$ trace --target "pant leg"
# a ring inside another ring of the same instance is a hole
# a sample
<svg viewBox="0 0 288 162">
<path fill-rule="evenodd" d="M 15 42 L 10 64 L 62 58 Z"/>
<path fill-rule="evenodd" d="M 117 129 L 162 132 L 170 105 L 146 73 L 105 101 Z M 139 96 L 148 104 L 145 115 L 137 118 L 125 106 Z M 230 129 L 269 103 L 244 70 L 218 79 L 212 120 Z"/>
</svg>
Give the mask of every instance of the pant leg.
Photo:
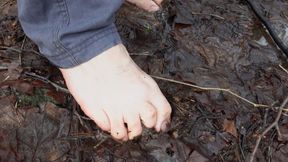
<svg viewBox="0 0 288 162">
<path fill-rule="evenodd" d="M 19 19 L 25 33 L 31 39 L 37 44 L 41 53 L 55 65 L 62 68 L 68 68 L 73 67 L 85 62 L 106 50 L 122 42 L 121 41 L 114 23 L 114 14 L 120 7 L 124 0 L 18 0 L 18 7 Z"/>
</svg>

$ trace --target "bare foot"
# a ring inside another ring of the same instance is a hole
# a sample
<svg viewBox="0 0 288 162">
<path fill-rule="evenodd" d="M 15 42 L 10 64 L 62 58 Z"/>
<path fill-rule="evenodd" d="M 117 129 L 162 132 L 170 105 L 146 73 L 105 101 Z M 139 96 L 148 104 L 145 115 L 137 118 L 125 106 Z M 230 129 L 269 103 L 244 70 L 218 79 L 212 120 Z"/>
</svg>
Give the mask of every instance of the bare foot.
<svg viewBox="0 0 288 162">
<path fill-rule="evenodd" d="M 171 108 L 168 102 L 161 92 L 155 81 L 137 66 L 130 57 L 125 47 L 121 44 L 111 48 L 89 61 L 76 67 L 68 69 L 60 69 L 65 79 L 67 85 L 71 93 L 79 104 L 84 112 L 101 128 L 106 131 L 109 131 L 114 138 L 118 140 L 125 140 L 132 139 L 136 136 L 140 135 L 142 131 L 141 121 L 147 128 L 154 128 L 158 131 L 166 127 L 170 120 Z M 124 127 L 126 122 L 128 128 Z"/>
<path fill-rule="evenodd" d="M 126 0 L 129 2 L 136 5 L 137 7 L 138 5 L 138 7 L 150 12 L 154 12 L 160 9 L 159 7 L 161 3 L 164 0 Z"/>
</svg>

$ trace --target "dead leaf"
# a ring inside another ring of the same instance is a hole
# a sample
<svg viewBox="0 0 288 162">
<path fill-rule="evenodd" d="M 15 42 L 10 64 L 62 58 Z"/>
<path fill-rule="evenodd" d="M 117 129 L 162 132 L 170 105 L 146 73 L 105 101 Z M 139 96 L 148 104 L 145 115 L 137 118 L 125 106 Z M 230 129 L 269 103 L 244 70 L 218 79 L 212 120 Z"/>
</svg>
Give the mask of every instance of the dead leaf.
<svg viewBox="0 0 288 162">
<path fill-rule="evenodd" d="M 17 80 L 17 81 L 14 85 L 14 86 L 17 90 L 18 91 L 21 93 L 23 93 L 27 94 L 32 95 L 33 93 L 34 88 L 32 84 L 25 81 Z"/>
<path fill-rule="evenodd" d="M 16 114 L 14 107 L 5 99 L 1 99 L 0 104 L 5 106 L 0 108 L 0 123 L 1 121 L 0 130 L 0 161 L 4 159 L 4 161 L 34 161 L 37 159 L 41 161 L 54 161 L 62 157 L 66 154 L 69 149 L 69 143 L 64 140 L 60 140 L 60 138 L 67 136 L 69 131 L 70 120 L 70 116 L 68 110 L 59 108 L 51 103 L 47 103 L 43 111 L 39 112 L 39 108 L 19 109 Z"/>
<path fill-rule="evenodd" d="M 194 151 L 190 156 L 188 160 L 185 161 L 194 162 L 209 162 L 209 159 L 208 159 L 196 151 Z"/>
<path fill-rule="evenodd" d="M 223 125 L 223 129 L 224 131 L 229 133 L 235 137 L 238 137 L 237 130 L 235 126 L 235 124 L 234 120 L 229 120 L 225 119 Z"/>
<path fill-rule="evenodd" d="M 19 142 L 18 146 L 19 148 L 18 153 L 25 155 L 27 160 L 31 161 L 35 161 L 35 159 L 40 159 L 44 161 L 53 161 L 61 157 L 69 150 L 69 145 L 67 141 L 63 140 L 59 140 L 59 138 L 67 136 L 69 131 L 70 118 L 69 113 L 66 109 L 61 109 L 50 103 L 47 103 L 43 111 L 39 113 L 39 109 L 36 108 L 26 111 L 26 119 L 22 127 L 17 129 L 17 133 L 22 136 L 18 137 Z"/>
<path fill-rule="evenodd" d="M 14 107 L 14 101 L 15 97 L 13 96 L 7 96 L 9 97 L 5 97 L 1 99 L 0 100 L 0 106 L 1 104 L 0 113 L 0 130 L 3 129 L 12 129 L 12 128 L 20 126 L 24 119 L 22 115 L 18 112 L 16 110 Z"/>
<path fill-rule="evenodd" d="M 20 63 L 16 61 L 9 63 L 3 63 L 4 66 L 8 68 L 6 69 L 8 70 L 0 72 L 0 82 L 2 82 L 10 80 L 15 80 L 19 78 L 22 71 L 22 68 L 20 67 Z"/>
</svg>

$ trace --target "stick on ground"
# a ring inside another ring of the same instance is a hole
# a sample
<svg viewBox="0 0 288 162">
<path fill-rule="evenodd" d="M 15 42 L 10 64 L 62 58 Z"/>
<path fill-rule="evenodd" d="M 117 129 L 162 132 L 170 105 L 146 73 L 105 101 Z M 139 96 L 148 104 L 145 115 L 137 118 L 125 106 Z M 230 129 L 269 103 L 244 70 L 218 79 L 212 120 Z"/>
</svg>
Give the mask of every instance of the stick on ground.
<svg viewBox="0 0 288 162">
<path fill-rule="evenodd" d="M 271 129 L 275 127 L 277 129 L 278 135 L 279 136 L 281 137 L 282 135 L 279 129 L 279 127 L 278 123 L 283 111 L 283 109 L 288 102 L 288 97 L 286 97 L 286 98 L 283 102 L 280 107 L 276 118 L 272 124 L 264 130 L 258 138 L 256 142 L 256 144 L 253 151 L 251 156 L 249 162 L 253 162 L 253 161 L 255 157 L 255 155 L 259 147 L 259 145 L 262 139 Z"/>
<path fill-rule="evenodd" d="M 69 90 L 66 88 L 62 87 L 46 78 L 42 76 L 38 75 L 34 73 L 25 72 L 24 74 L 26 75 L 42 81 L 46 83 L 48 83 L 52 85 L 57 91 L 60 91 L 65 93 L 70 94 Z"/>
<path fill-rule="evenodd" d="M 210 87 L 204 87 L 192 84 L 179 81 L 175 80 L 162 77 L 151 75 L 150 76 L 156 79 L 161 80 L 167 81 L 173 83 L 184 85 L 198 89 L 202 90 L 211 91 L 220 91 L 225 92 L 231 95 L 244 101 L 249 104 L 254 106 L 256 108 L 269 108 L 270 106 L 262 104 L 258 104 L 251 101 L 237 94 L 229 89 L 220 88 Z"/>
</svg>

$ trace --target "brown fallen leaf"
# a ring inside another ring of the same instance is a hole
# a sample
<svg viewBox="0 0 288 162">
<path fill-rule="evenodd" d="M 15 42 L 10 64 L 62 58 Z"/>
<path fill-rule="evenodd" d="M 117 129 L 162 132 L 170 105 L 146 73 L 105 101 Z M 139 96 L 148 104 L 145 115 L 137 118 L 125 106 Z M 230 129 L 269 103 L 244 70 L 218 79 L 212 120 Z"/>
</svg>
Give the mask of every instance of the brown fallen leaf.
<svg viewBox="0 0 288 162">
<path fill-rule="evenodd" d="M 235 137 L 238 137 L 237 129 L 236 129 L 234 120 L 231 120 L 225 119 L 223 123 L 223 129 L 224 131 L 229 133 Z"/>
<path fill-rule="evenodd" d="M 17 127 L 21 125 L 24 120 L 23 116 L 22 116 L 20 112 L 19 114 L 15 108 L 14 109 L 15 96 L 6 96 L 8 97 L 1 98 L 0 101 L 0 106 L 1 104 L 0 111 L 0 132 L 3 129 L 7 129 L 9 130 L 15 127 Z M 0 143 L 1 145 L 1 141 Z"/>
<path fill-rule="evenodd" d="M 7 69 L 7 70 L 0 72 L 0 82 L 2 82 L 10 80 L 17 80 L 20 76 L 21 73 L 23 69 L 20 67 L 20 63 L 15 61 L 16 62 L 13 62 L 6 64 L 3 63 L 3 66 L 8 68 Z"/>
<path fill-rule="evenodd" d="M 186 161 L 193 162 L 209 162 L 209 159 L 208 159 L 196 151 L 194 151 L 190 156 L 188 160 Z"/>
</svg>

